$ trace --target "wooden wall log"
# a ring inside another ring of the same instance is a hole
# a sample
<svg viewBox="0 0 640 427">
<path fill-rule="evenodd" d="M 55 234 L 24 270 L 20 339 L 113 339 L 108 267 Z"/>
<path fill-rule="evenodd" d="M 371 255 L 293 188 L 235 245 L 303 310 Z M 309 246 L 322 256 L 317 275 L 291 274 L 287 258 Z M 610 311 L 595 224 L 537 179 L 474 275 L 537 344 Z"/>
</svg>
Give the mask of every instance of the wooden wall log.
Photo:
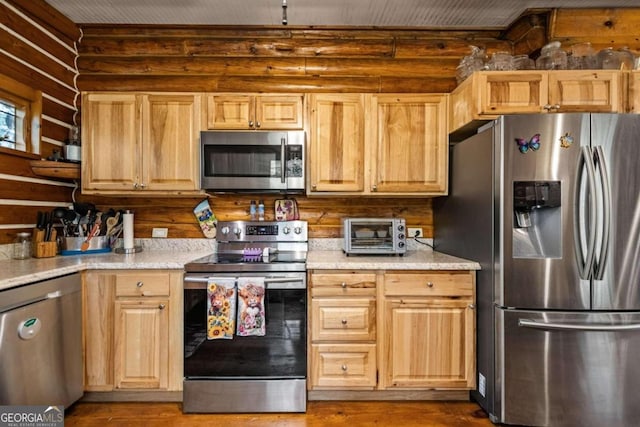
<svg viewBox="0 0 640 427">
<path fill-rule="evenodd" d="M 41 129 L 40 155 L 28 154 L 7 149 L 0 150 L 0 170 L 3 174 L 0 184 L 0 223 L 3 227 L 0 233 L 0 244 L 11 243 L 18 231 L 31 231 L 22 224 L 35 224 L 37 210 L 51 210 L 54 205 L 69 205 L 73 188 L 68 181 L 58 181 L 35 175 L 32 171 L 29 163 L 31 159 L 49 156 L 68 135 L 68 128 L 64 125 L 73 123 L 75 90 L 74 78 L 77 73 L 74 63 L 75 55 L 74 44 L 80 34 L 78 27 L 42 0 L 9 0 L 0 4 L 0 22 L 4 26 L 0 31 L 0 68 L 2 74 L 43 93 Z"/>
</svg>

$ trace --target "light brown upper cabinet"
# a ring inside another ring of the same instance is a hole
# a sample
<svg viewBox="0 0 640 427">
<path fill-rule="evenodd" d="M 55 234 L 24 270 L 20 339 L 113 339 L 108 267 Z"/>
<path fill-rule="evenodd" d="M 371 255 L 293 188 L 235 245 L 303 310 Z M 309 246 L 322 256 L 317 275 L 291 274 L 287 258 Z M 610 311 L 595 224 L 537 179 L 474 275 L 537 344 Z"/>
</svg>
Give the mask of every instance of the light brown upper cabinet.
<svg viewBox="0 0 640 427">
<path fill-rule="evenodd" d="M 476 120 L 490 120 L 504 114 L 536 113 L 579 112 L 625 112 L 625 73 L 617 70 L 560 70 L 548 71 L 526 70 L 524 71 L 486 71 L 476 72 L 455 89 L 451 95 L 450 106 L 451 106 L 449 131 L 453 132 Z"/>
<path fill-rule="evenodd" d="M 208 129 L 248 130 L 253 129 L 272 130 L 280 130 L 303 129 L 303 94 L 280 94 L 274 95 L 240 94 L 229 93 L 227 94 L 207 94 L 207 107 L 206 120 Z"/>
<path fill-rule="evenodd" d="M 309 98 L 310 122 L 309 131 L 310 145 L 309 155 L 310 161 L 310 192 L 364 192 L 365 141 L 364 108 L 364 94 L 312 94 Z"/>
<path fill-rule="evenodd" d="M 367 190 L 374 194 L 425 195 L 447 195 L 447 164 L 448 160 L 447 117 L 448 95 L 438 95 L 385 94 L 372 96 L 371 105 L 370 139 L 373 143 L 370 149 L 371 165 Z"/>
<path fill-rule="evenodd" d="M 376 196 L 420 196 L 443 195 L 447 192 L 447 94 L 394 94 L 374 95 L 352 94 L 313 94 L 309 99 L 310 134 L 309 139 L 309 187 L 307 193 L 311 196 L 345 194 Z"/>
<path fill-rule="evenodd" d="M 88 194 L 129 194 L 143 191 L 158 194 L 194 194 L 198 188 L 198 159 L 201 110 L 201 95 L 192 93 L 163 94 L 123 93 L 85 93 L 83 97 L 82 192 Z"/>
</svg>

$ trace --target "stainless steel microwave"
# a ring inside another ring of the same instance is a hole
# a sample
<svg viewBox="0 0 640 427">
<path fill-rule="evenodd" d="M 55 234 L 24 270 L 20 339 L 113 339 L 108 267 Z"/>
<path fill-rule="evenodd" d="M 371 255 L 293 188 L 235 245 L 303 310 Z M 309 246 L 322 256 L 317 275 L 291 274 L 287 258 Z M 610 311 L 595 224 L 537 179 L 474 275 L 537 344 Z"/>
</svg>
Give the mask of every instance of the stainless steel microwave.
<svg viewBox="0 0 640 427">
<path fill-rule="evenodd" d="M 223 192 L 244 191 L 269 192 L 303 192 L 305 187 L 305 131 L 203 131 L 200 136 L 201 148 L 201 189 Z"/>
<path fill-rule="evenodd" d="M 344 240 L 343 250 L 347 255 L 354 254 L 360 254 L 381 255 L 385 254 L 394 255 L 403 255 L 406 251 L 406 224 L 404 219 L 400 218 L 344 218 L 342 221 L 342 229 Z"/>
</svg>

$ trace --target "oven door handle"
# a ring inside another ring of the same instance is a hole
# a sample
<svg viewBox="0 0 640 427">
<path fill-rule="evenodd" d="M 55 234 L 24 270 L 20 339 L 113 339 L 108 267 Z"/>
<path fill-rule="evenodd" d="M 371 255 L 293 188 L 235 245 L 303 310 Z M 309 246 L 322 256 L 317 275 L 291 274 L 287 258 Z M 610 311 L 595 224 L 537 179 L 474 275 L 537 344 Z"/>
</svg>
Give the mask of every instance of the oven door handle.
<svg viewBox="0 0 640 427">
<path fill-rule="evenodd" d="M 273 277 L 266 277 L 264 281 L 266 286 L 270 289 L 305 289 L 306 285 L 304 277 L 279 277 L 275 276 Z M 210 281 L 210 277 L 188 277 L 188 276 L 184 278 L 184 282 L 197 283 L 201 283 L 203 284 L 202 288 L 205 288 L 204 284 Z"/>
</svg>

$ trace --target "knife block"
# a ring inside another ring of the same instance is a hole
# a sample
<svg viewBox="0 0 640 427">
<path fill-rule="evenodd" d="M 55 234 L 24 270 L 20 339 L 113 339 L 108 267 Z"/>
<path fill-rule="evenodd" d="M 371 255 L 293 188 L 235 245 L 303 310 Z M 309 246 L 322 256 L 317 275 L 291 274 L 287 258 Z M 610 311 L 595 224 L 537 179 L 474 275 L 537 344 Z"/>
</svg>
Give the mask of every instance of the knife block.
<svg viewBox="0 0 640 427">
<path fill-rule="evenodd" d="M 57 241 L 48 241 L 46 242 L 41 242 L 35 243 L 35 250 L 34 257 L 39 258 L 54 257 L 57 253 Z"/>
<path fill-rule="evenodd" d="M 51 241 L 43 241 L 45 234 L 45 230 L 34 229 L 32 234 L 33 254 L 34 258 L 41 258 L 52 257 L 56 256 L 58 247 L 56 239 L 56 235 L 57 233 L 55 229 L 51 231 Z"/>
</svg>

